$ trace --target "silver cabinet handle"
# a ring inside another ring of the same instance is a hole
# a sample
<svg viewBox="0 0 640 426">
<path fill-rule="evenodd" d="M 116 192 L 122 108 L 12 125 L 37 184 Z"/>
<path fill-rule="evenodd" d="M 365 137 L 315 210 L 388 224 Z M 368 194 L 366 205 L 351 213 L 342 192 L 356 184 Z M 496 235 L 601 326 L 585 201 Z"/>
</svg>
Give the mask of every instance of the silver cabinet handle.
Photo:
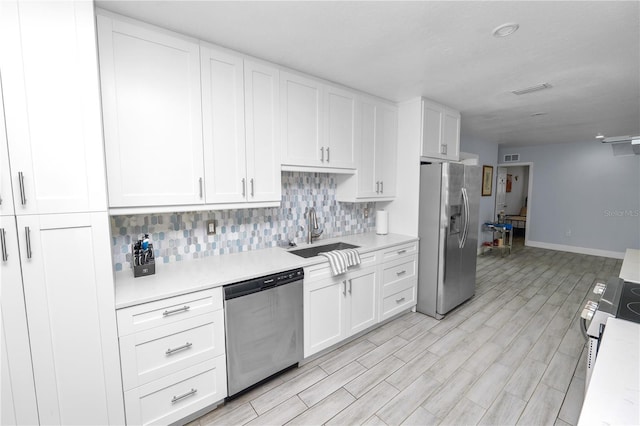
<svg viewBox="0 0 640 426">
<path fill-rule="evenodd" d="M 447 153 L 447 144 L 442 144 L 441 147 L 441 154 L 442 154 L 446 155 Z"/>
<path fill-rule="evenodd" d="M 327 162 L 331 161 L 330 160 L 330 148 L 328 147 L 326 148 L 327 158 Z"/>
<path fill-rule="evenodd" d="M 18 172 L 19 188 L 20 190 L 21 204 L 25 206 L 27 201 L 26 196 L 24 182 L 24 176 L 23 172 Z"/>
<path fill-rule="evenodd" d="M 383 187 L 384 182 L 382 181 L 380 181 L 380 193 L 383 194 L 384 190 L 384 185 Z"/>
<path fill-rule="evenodd" d="M 352 279 L 349 279 L 349 293 L 352 294 Z"/>
<path fill-rule="evenodd" d="M 250 179 L 251 191 L 251 197 L 254 197 L 254 179 L 252 178 Z"/>
<path fill-rule="evenodd" d="M 0 228 L 0 242 L 2 254 L 2 261 L 6 262 L 8 259 L 5 236 L 5 230 L 4 228 Z"/>
<path fill-rule="evenodd" d="M 380 182 L 378 181 L 376 181 L 376 193 L 379 193 L 380 191 Z"/>
<path fill-rule="evenodd" d="M 347 287 L 346 282 L 346 280 L 343 280 L 344 289 L 343 290 L 343 295 L 346 296 Z"/>
<path fill-rule="evenodd" d="M 186 312 L 187 311 L 191 308 L 189 307 L 191 306 L 185 305 L 183 307 L 172 310 L 167 310 L 163 312 L 163 316 L 165 317 L 173 314 Z"/>
<path fill-rule="evenodd" d="M 172 355 L 177 352 L 185 349 L 189 349 L 193 344 L 189 342 L 187 342 L 187 343 L 181 346 L 171 349 L 172 348 L 166 350 L 165 354 L 168 356 Z"/>
<path fill-rule="evenodd" d="M 324 147 L 321 147 L 321 162 L 324 162 Z"/>
<path fill-rule="evenodd" d="M 405 297 L 401 297 L 403 298 L 396 299 L 396 303 L 399 303 L 405 300 Z"/>
<path fill-rule="evenodd" d="M 398 277 L 399 276 L 402 275 L 406 273 L 406 270 L 401 270 L 403 271 L 400 271 L 396 273 Z"/>
<path fill-rule="evenodd" d="M 399 255 L 406 253 L 407 250 L 405 249 L 401 250 L 400 250 L 396 253 Z"/>
<path fill-rule="evenodd" d="M 242 197 L 244 198 L 246 195 L 246 182 L 245 178 L 242 178 Z"/>
<path fill-rule="evenodd" d="M 30 236 L 30 229 L 27 225 L 27 227 L 25 227 L 26 249 L 27 253 L 27 259 L 31 259 L 32 258 L 32 254 Z"/>
<path fill-rule="evenodd" d="M 199 179 L 199 194 L 201 200 L 203 197 L 203 179 L 201 176 Z"/>
<path fill-rule="evenodd" d="M 179 401 L 190 396 L 194 395 L 197 391 L 197 389 L 193 388 L 192 389 L 184 394 L 178 396 L 174 396 L 171 401 L 172 404 L 174 404 Z"/>
</svg>

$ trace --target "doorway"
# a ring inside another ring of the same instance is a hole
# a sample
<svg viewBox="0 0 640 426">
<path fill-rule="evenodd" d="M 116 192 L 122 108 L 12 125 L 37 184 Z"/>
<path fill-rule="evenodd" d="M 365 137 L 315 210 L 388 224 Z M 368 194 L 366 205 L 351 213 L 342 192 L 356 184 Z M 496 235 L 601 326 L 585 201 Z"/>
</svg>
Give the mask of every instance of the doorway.
<svg viewBox="0 0 640 426">
<path fill-rule="evenodd" d="M 533 168 L 533 163 L 515 163 L 507 165 L 502 164 L 498 166 L 496 181 L 495 215 L 496 219 L 500 213 L 504 212 L 507 222 L 513 224 L 514 240 L 514 244 L 520 240 L 520 244 L 528 245 L 529 233 L 531 222 L 531 216 Z"/>
</svg>

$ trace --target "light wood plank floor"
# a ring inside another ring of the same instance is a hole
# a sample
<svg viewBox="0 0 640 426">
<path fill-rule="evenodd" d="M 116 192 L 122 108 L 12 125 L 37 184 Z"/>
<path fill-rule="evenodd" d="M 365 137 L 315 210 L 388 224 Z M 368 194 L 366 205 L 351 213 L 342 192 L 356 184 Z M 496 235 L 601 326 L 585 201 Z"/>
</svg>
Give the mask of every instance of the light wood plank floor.
<svg viewBox="0 0 640 426">
<path fill-rule="evenodd" d="M 281 425 L 314 424 L 427 425 L 431 424 L 460 425 L 484 424 L 491 425 L 576 425 L 581 407 L 585 376 L 585 342 L 576 319 L 594 283 L 619 274 L 621 260 L 538 249 L 519 246 L 509 256 L 501 257 L 492 253 L 478 257 L 476 296 L 440 321 L 417 313 L 408 313 L 315 360 L 282 375 L 194 421 L 191 425 Z"/>
</svg>

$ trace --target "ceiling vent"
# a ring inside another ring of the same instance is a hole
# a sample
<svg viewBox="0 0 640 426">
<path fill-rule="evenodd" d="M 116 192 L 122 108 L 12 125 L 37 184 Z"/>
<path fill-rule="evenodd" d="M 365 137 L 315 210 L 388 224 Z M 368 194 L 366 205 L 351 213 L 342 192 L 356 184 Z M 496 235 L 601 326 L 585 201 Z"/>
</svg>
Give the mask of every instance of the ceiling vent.
<svg viewBox="0 0 640 426">
<path fill-rule="evenodd" d="M 525 88 L 517 90 L 513 90 L 512 93 L 516 95 L 522 95 L 542 90 L 551 88 L 552 86 L 548 83 L 545 83 L 541 84 Z"/>
<path fill-rule="evenodd" d="M 504 155 L 504 161 L 505 163 L 512 162 L 518 162 L 520 159 L 520 154 L 508 154 Z"/>
</svg>

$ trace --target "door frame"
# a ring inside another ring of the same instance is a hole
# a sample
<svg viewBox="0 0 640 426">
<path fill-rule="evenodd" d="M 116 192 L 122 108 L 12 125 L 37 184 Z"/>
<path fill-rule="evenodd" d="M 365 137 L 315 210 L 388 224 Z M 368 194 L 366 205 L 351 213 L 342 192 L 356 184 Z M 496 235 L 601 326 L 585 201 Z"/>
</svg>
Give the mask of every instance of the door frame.
<svg viewBox="0 0 640 426">
<path fill-rule="evenodd" d="M 531 217 L 533 198 L 532 199 L 533 178 L 534 174 L 533 172 L 534 166 L 533 162 L 512 162 L 508 163 L 498 163 L 496 167 L 503 167 L 528 166 L 528 181 L 527 204 L 527 212 L 525 224 L 525 240 L 524 245 L 528 246 L 529 241 L 530 229 L 532 221 L 532 215 Z M 494 201 L 494 217 L 497 217 L 496 205 L 497 201 L 497 194 Z M 497 192 L 497 185 L 496 190 Z"/>
</svg>

